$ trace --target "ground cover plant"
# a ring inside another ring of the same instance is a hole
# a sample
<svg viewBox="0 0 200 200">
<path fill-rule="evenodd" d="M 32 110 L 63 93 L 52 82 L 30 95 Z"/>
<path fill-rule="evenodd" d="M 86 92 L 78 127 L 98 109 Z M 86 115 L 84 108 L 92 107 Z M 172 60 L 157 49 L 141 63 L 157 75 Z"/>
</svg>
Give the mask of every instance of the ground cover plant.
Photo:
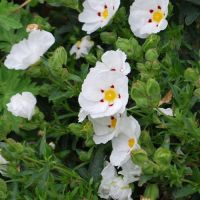
<svg viewBox="0 0 200 200">
<path fill-rule="evenodd" d="M 92 200 L 103 199 L 126 200 L 136 199 L 147 200 L 169 200 L 173 199 L 182 200 L 200 200 L 200 194 L 200 58 L 200 0 L 101 0 L 18 0 L 14 1 L 0 0 L 0 200 Z"/>
</svg>

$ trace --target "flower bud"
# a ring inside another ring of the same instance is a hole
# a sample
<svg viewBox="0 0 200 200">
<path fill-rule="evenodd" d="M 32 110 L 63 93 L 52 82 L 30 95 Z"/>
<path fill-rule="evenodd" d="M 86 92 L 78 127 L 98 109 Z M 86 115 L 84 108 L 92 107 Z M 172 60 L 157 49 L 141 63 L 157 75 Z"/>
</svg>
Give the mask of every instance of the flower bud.
<svg viewBox="0 0 200 200">
<path fill-rule="evenodd" d="M 158 59 L 159 55 L 156 49 L 151 49 L 147 50 L 147 52 L 145 54 L 145 59 L 148 61 L 154 61 Z"/>
<path fill-rule="evenodd" d="M 29 24 L 28 26 L 27 24 L 26 31 L 27 32 L 29 32 L 40 29 L 40 26 L 37 24 Z"/>
<path fill-rule="evenodd" d="M 153 172 L 156 171 L 155 166 L 154 168 L 154 163 L 150 161 L 148 161 L 142 164 L 144 165 L 140 166 L 142 167 L 142 172 L 147 175 L 151 175 L 155 173 Z"/>
<path fill-rule="evenodd" d="M 145 151 L 149 154 L 147 155 L 152 155 L 155 149 L 151 139 L 150 135 L 148 131 L 143 131 L 140 137 L 140 141 L 141 141 L 143 147 L 145 147 Z"/>
<path fill-rule="evenodd" d="M 156 48 L 160 40 L 160 36 L 156 35 L 152 35 L 154 34 L 151 35 L 148 37 L 143 45 L 143 49 L 145 52 L 149 49 L 154 48 Z"/>
<path fill-rule="evenodd" d="M 95 143 L 94 142 L 93 137 L 88 137 L 85 142 L 86 147 L 90 147 L 94 146 Z"/>
<path fill-rule="evenodd" d="M 104 53 L 104 49 L 99 45 L 97 45 L 96 51 L 97 59 L 100 60 L 101 60 L 101 58 Z"/>
<path fill-rule="evenodd" d="M 116 42 L 117 38 L 117 34 L 114 32 L 102 32 L 100 35 L 100 37 L 103 43 L 106 44 L 114 44 Z"/>
<path fill-rule="evenodd" d="M 199 99 L 200 99 L 200 88 L 199 88 L 194 91 L 194 95 Z"/>
<path fill-rule="evenodd" d="M 85 56 L 85 57 L 87 61 L 90 65 L 95 65 L 97 61 L 96 57 L 92 54 L 89 54 Z"/>
<path fill-rule="evenodd" d="M 187 81 L 196 82 L 200 77 L 200 76 L 196 70 L 192 68 L 187 68 L 184 73 L 184 76 Z"/>
<path fill-rule="evenodd" d="M 152 97 L 152 98 L 149 103 L 152 107 L 156 107 L 158 105 L 161 98 L 160 89 L 159 83 L 155 80 L 153 79 L 149 79 L 147 82 L 146 91 L 147 89 L 147 95 Z"/>
<path fill-rule="evenodd" d="M 152 65 L 152 69 L 155 70 L 159 70 L 160 69 L 160 65 L 159 61 L 155 60 L 156 61 L 153 61 Z"/>
<path fill-rule="evenodd" d="M 116 43 L 117 48 L 118 48 L 123 51 L 127 54 L 129 58 L 131 58 L 136 61 L 139 61 L 143 59 L 143 54 L 142 49 L 138 42 L 135 38 L 126 39 L 122 38 L 118 38 L 117 42 Z"/>
<path fill-rule="evenodd" d="M 137 149 L 139 150 L 135 150 L 131 152 L 131 158 L 134 163 L 140 166 L 141 166 L 147 161 L 148 161 L 147 153 L 142 149 Z"/>
<path fill-rule="evenodd" d="M 162 166 L 162 167 L 166 166 L 166 167 L 170 164 L 172 157 L 170 150 L 166 148 L 162 147 L 158 148 L 154 154 L 154 158 L 153 158 L 154 160 L 157 164 Z"/>
<path fill-rule="evenodd" d="M 155 200 L 159 198 L 159 189 L 157 185 L 158 184 L 148 184 L 145 190 L 144 196 L 145 198 L 149 198 L 151 200 Z"/>
<path fill-rule="evenodd" d="M 81 151 L 77 154 L 79 154 L 79 159 L 82 161 L 89 161 L 91 158 L 93 152 L 93 148 L 91 148 L 88 152 L 84 151 Z"/>
</svg>

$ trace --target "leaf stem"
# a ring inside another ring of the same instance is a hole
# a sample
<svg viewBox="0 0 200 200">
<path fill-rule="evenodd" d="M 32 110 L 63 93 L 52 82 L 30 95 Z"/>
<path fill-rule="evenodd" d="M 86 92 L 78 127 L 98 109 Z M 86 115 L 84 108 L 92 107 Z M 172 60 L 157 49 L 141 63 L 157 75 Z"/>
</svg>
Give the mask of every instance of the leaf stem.
<svg viewBox="0 0 200 200">
<path fill-rule="evenodd" d="M 18 8 L 13 11 L 16 12 L 18 11 L 30 3 L 32 0 L 26 0 L 25 2 L 21 4 Z"/>
</svg>

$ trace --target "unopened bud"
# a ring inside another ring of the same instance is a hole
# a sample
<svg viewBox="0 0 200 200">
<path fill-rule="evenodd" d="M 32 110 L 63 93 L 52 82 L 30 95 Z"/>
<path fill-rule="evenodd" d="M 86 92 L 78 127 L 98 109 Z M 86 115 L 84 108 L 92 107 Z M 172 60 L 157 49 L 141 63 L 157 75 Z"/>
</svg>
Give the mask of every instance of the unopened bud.
<svg viewBox="0 0 200 200">
<path fill-rule="evenodd" d="M 29 32 L 40 29 L 40 26 L 37 24 L 29 24 L 28 26 L 27 24 L 26 31 L 27 32 Z"/>
<path fill-rule="evenodd" d="M 159 190 L 157 184 L 151 184 L 147 185 L 147 186 L 145 190 L 144 197 L 149 198 L 151 200 L 155 200 L 159 198 Z"/>
</svg>

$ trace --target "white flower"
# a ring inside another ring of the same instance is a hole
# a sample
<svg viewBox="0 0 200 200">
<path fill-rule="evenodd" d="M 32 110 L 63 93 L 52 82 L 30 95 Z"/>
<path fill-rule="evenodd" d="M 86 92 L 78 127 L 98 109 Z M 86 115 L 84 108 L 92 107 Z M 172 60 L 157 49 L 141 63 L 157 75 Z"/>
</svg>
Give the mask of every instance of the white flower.
<svg viewBox="0 0 200 200">
<path fill-rule="evenodd" d="M 78 122 L 81 122 L 85 120 L 85 118 L 90 114 L 88 113 L 81 108 L 79 113 L 78 116 Z"/>
<path fill-rule="evenodd" d="M 110 189 L 110 197 L 115 200 L 132 200 L 131 196 L 132 194 L 132 190 L 128 183 L 120 176 L 119 176 L 115 178 L 114 178 L 112 182 L 112 185 Z"/>
<path fill-rule="evenodd" d="M 132 191 L 129 185 L 122 177 L 117 175 L 116 169 L 108 162 L 106 166 L 103 170 L 101 174 L 102 176 L 102 180 L 98 191 L 98 195 L 102 198 L 105 199 L 109 199 L 110 197 L 115 200 L 132 200 L 131 196 L 132 192 Z"/>
<path fill-rule="evenodd" d="M 102 62 L 97 62 L 95 68 L 91 69 L 93 70 L 104 71 L 117 71 L 125 75 L 129 74 L 131 70 L 129 63 L 126 62 L 127 57 L 125 53 L 120 50 L 115 51 L 111 50 L 106 52 L 102 55 Z"/>
<path fill-rule="evenodd" d="M 158 108 L 159 111 L 164 114 L 168 116 L 174 116 L 173 111 L 171 108 L 165 108 L 167 109 L 163 108 Z M 160 114 L 160 113 L 159 112 L 159 114 Z"/>
<path fill-rule="evenodd" d="M 83 4 L 84 9 L 82 13 L 80 13 L 79 17 L 79 21 L 85 23 L 82 28 L 82 30 L 86 31 L 89 34 L 93 33 L 95 31 L 99 28 L 101 28 L 107 25 L 118 9 L 120 4 L 120 0 L 85 0 Z"/>
<path fill-rule="evenodd" d="M 128 94 L 128 78 L 122 74 L 118 72 L 109 71 L 105 72 L 97 72 L 93 70 L 92 69 L 86 78 L 82 86 L 82 90 L 79 96 L 79 103 L 82 109 L 84 110 L 81 110 L 82 114 L 78 116 L 82 118 L 81 119 L 88 114 L 93 118 L 98 118 L 115 115 L 117 113 L 123 113 L 125 110 L 129 95 Z"/>
<path fill-rule="evenodd" d="M 121 118 L 125 117 L 126 116 L 125 112 L 124 114 L 116 114 L 112 116 L 107 117 L 99 118 L 94 119 L 90 117 L 89 118 L 93 125 L 94 133 L 95 133 L 93 137 L 94 142 L 97 144 L 103 143 L 104 144 L 111 140 L 119 134 L 120 130 L 120 124 Z"/>
<path fill-rule="evenodd" d="M 49 145 L 54 151 L 56 146 L 54 142 L 50 142 Z"/>
<path fill-rule="evenodd" d="M 70 51 L 70 55 L 76 54 L 76 59 L 80 59 L 78 58 L 83 57 L 88 54 L 91 48 L 93 47 L 94 43 L 95 42 L 91 41 L 90 36 L 86 36 L 81 39 L 82 40 L 75 42 L 77 43 L 73 45 Z"/>
<path fill-rule="evenodd" d="M 7 104 L 7 109 L 15 116 L 24 117 L 22 118 L 26 118 L 30 121 L 35 112 L 36 99 L 33 95 L 32 93 L 28 92 L 22 92 L 24 93 L 20 94 L 19 93 L 11 97 L 10 101 L 11 102 Z"/>
<path fill-rule="evenodd" d="M 153 33 L 157 33 L 166 28 L 168 24 L 166 18 L 168 14 L 168 8 L 169 0 L 135 0 L 132 5 L 130 9 L 129 23 L 132 31 L 135 35 L 136 36 L 140 38 L 145 38 L 149 35 Z"/>
<path fill-rule="evenodd" d="M 131 159 L 129 160 L 124 164 L 120 167 L 122 167 L 122 171 L 119 172 L 119 174 L 123 175 L 124 179 L 127 183 L 131 183 L 139 180 L 139 178 L 142 172 L 141 167 L 135 164 L 131 161 Z"/>
<path fill-rule="evenodd" d="M 113 165 L 108 162 L 107 162 L 105 167 L 102 171 L 101 173 L 102 177 L 101 185 L 99 187 L 98 193 L 101 198 L 103 198 L 108 199 L 109 197 L 110 189 L 112 182 L 115 177 L 117 177 L 117 173 Z"/>
<path fill-rule="evenodd" d="M 35 64 L 46 51 L 54 44 L 55 40 L 54 36 L 50 33 L 46 31 L 36 30 L 32 31 L 31 31 L 28 37 L 28 39 L 24 39 L 18 43 L 14 45 L 13 46 L 11 50 L 9 55 L 7 55 L 4 65 L 9 69 L 23 70 L 27 69 L 30 65 Z"/>
<path fill-rule="evenodd" d="M 112 142 L 113 150 L 110 157 L 110 162 L 111 160 L 112 165 L 116 166 L 120 166 L 127 162 L 130 158 L 130 154 L 132 150 L 140 148 L 138 142 L 139 137 L 141 133 L 140 125 L 139 125 L 138 121 L 131 116 L 128 117 L 124 118 L 123 117 L 121 124 L 120 123 L 121 128 L 121 132 L 118 137 L 113 138 Z"/>
</svg>

